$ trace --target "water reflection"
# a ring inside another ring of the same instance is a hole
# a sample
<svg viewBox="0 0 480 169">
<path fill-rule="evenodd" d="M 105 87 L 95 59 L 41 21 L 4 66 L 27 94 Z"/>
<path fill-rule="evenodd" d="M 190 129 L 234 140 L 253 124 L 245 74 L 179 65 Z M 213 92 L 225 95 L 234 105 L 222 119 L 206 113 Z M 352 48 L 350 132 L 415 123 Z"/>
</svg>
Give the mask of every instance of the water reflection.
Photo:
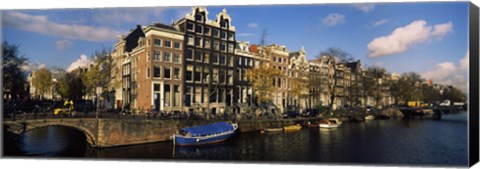
<svg viewBox="0 0 480 169">
<path fill-rule="evenodd" d="M 165 142 L 112 148 L 94 149 L 88 146 L 84 134 L 77 130 L 65 127 L 51 127 L 34 130 L 26 133 L 14 144 L 18 146 L 22 155 L 31 156 L 80 157 L 89 157 L 105 159 L 137 159 L 156 160 L 160 159 L 177 160 L 226 160 L 310 162 L 346 163 L 403 164 L 448 165 L 467 165 L 467 126 L 466 113 L 460 114 L 445 115 L 442 120 L 411 119 L 407 120 L 400 119 L 376 120 L 360 123 L 343 123 L 340 127 L 331 129 L 315 128 L 305 128 L 296 132 L 268 132 L 264 133 L 256 132 L 238 134 L 231 139 L 218 144 L 189 147 L 174 147 L 172 142 Z M 4 155 L 14 155 L 19 153 L 7 148 Z"/>
</svg>

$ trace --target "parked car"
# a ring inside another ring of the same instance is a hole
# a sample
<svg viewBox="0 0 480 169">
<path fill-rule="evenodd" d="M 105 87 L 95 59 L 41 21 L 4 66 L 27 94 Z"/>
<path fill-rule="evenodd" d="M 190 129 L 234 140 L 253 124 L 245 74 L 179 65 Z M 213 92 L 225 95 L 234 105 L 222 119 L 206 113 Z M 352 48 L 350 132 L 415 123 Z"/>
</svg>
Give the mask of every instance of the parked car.
<svg viewBox="0 0 480 169">
<path fill-rule="evenodd" d="M 315 117 L 319 114 L 319 110 L 317 109 L 305 109 L 303 113 L 300 115 L 303 117 Z"/>
<path fill-rule="evenodd" d="M 283 114 L 283 118 L 295 118 L 301 115 L 300 114 L 298 111 L 288 110 L 290 111 L 288 111 Z"/>
<path fill-rule="evenodd" d="M 365 112 L 368 113 L 374 113 L 376 111 L 374 107 L 372 106 L 366 106 Z"/>
</svg>

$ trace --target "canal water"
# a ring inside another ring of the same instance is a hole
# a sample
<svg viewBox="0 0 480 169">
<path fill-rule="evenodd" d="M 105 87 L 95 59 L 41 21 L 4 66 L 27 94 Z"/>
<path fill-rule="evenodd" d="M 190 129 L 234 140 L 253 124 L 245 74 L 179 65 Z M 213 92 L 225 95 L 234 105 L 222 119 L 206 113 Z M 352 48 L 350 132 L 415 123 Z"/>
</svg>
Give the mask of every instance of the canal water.
<svg viewBox="0 0 480 169">
<path fill-rule="evenodd" d="M 467 113 L 444 115 L 441 120 L 421 119 L 402 119 L 376 120 L 359 123 L 343 123 L 341 127 L 334 129 L 304 128 L 297 132 L 283 132 L 267 133 L 254 132 L 237 134 L 234 138 L 222 143 L 196 147 L 180 147 L 174 148 L 171 142 L 165 142 L 112 148 L 98 149 L 91 148 L 85 140 L 85 135 L 77 130 L 65 127 L 47 127 L 30 131 L 15 140 L 6 140 L 4 146 L 4 155 L 9 157 L 42 156 L 59 158 L 72 157 L 107 159 L 170 160 L 225 160 L 232 161 L 239 160 L 251 162 L 285 162 L 347 164 L 371 164 L 390 165 L 467 166 L 468 160 Z"/>
</svg>

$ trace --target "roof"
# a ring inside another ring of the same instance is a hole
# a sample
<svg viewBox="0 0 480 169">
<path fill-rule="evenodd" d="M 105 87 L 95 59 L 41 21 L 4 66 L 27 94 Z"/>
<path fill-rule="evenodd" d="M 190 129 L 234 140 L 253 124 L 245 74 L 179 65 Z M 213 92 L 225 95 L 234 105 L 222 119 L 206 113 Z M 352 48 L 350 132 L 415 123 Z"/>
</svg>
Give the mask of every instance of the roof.
<svg viewBox="0 0 480 169">
<path fill-rule="evenodd" d="M 187 132 L 191 134 L 191 136 L 202 136 L 210 134 L 216 134 L 229 131 L 234 130 L 234 127 L 230 124 L 226 122 L 219 122 L 215 123 L 206 125 L 193 127 L 180 129 L 182 131 L 183 131 Z"/>
<path fill-rule="evenodd" d="M 358 68 L 360 65 L 360 61 L 357 61 L 353 62 L 347 62 L 346 65 L 347 67 L 351 69 L 351 70 L 355 72 Z"/>
<path fill-rule="evenodd" d="M 126 42 L 125 47 L 125 51 L 127 52 L 131 52 L 132 50 L 133 49 L 138 46 L 138 39 L 141 37 L 145 37 L 145 35 L 143 31 L 141 26 L 139 25 L 137 25 L 136 29 L 130 32 L 124 39 Z"/>
<path fill-rule="evenodd" d="M 175 31 L 178 31 L 175 27 L 171 25 L 167 25 L 160 23 L 153 23 L 151 26 L 163 29 Z"/>
</svg>

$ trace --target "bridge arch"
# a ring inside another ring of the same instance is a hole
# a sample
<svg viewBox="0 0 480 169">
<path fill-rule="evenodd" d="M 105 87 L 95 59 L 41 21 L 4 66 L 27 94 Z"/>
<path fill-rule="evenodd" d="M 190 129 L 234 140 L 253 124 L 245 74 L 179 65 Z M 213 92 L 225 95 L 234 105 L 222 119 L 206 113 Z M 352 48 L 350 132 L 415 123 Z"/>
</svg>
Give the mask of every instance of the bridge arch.
<svg viewBox="0 0 480 169">
<path fill-rule="evenodd" d="M 97 133 L 96 130 L 97 130 L 96 125 L 93 125 L 89 120 L 73 119 L 66 120 L 62 119 L 49 119 L 47 120 L 30 120 L 7 123 L 4 124 L 9 132 L 14 133 L 18 135 L 25 133 L 25 132 L 40 128 L 52 126 L 62 126 L 72 128 L 80 131 L 85 134 L 86 140 L 93 148 L 98 145 Z"/>
</svg>

